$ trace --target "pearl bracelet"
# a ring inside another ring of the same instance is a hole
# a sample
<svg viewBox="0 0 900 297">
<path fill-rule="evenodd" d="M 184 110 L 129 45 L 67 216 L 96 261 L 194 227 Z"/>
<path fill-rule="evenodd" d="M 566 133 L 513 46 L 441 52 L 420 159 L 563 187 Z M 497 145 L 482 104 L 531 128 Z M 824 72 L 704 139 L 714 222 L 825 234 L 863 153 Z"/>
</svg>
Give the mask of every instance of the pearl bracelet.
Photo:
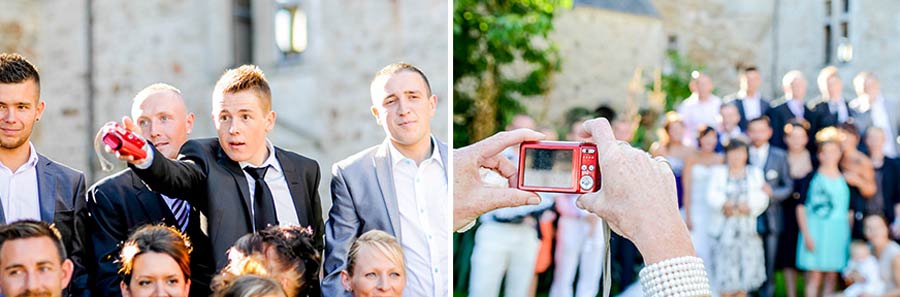
<svg viewBox="0 0 900 297">
<path fill-rule="evenodd" d="M 709 281 L 702 259 L 690 256 L 671 258 L 648 266 L 641 270 L 640 275 L 641 284 L 645 296 L 655 297 L 682 296 L 686 297 L 691 296 L 711 296 Z"/>
</svg>

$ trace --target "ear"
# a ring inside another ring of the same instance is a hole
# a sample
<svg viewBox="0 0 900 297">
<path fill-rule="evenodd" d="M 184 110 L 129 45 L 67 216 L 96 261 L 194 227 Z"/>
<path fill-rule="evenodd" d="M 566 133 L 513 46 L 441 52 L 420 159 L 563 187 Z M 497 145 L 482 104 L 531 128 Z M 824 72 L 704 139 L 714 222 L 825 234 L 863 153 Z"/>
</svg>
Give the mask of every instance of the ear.
<svg viewBox="0 0 900 297">
<path fill-rule="evenodd" d="M 188 135 L 191 134 L 193 128 L 194 120 L 194 115 L 193 113 L 189 113 L 186 118 L 186 125 L 187 131 L 186 131 Z"/>
<path fill-rule="evenodd" d="M 72 261 L 68 259 L 67 259 L 63 261 L 61 269 L 63 274 L 62 275 L 61 284 L 62 282 L 62 287 L 67 287 L 69 284 L 73 275 L 74 265 Z"/>
<path fill-rule="evenodd" d="M 275 122 L 277 116 L 275 111 L 271 110 L 266 116 L 266 132 L 270 132 L 274 127 Z"/>
<path fill-rule="evenodd" d="M 120 282 L 120 289 L 122 296 L 123 297 L 131 297 L 129 290 L 128 292 L 128 288 L 123 279 L 123 281 Z"/>
<path fill-rule="evenodd" d="M 383 123 L 381 122 L 380 115 L 379 111 L 377 107 L 373 105 L 372 107 L 371 105 L 371 111 L 372 115 L 375 117 L 377 125 L 382 125 Z"/>
<path fill-rule="evenodd" d="M 436 112 L 436 108 L 438 100 L 437 96 L 436 95 L 432 95 L 429 99 L 428 101 L 430 106 L 430 112 L 429 110 L 430 115 L 429 118 L 433 117 L 434 116 Z"/>
<path fill-rule="evenodd" d="M 350 291 L 352 291 L 350 280 L 350 276 L 345 269 L 344 271 L 341 271 L 341 282 L 345 290 Z"/>
<path fill-rule="evenodd" d="M 41 100 L 37 105 L 36 108 L 36 118 L 35 116 L 36 121 L 39 121 L 42 116 L 43 110 L 44 112 L 45 102 Z"/>
</svg>

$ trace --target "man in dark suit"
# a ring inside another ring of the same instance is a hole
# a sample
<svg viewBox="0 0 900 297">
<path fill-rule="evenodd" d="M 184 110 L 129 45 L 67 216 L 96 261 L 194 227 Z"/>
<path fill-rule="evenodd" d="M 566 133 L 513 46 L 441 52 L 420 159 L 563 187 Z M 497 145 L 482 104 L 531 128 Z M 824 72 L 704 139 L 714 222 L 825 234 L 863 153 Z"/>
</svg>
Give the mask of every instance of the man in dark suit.
<svg viewBox="0 0 900 297">
<path fill-rule="evenodd" d="M 892 224 L 892 229 L 897 229 L 900 225 L 896 226 L 896 222 L 897 208 L 900 208 L 900 183 L 896 182 L 900 179 L 900 163 L 897 159 L 886 156 L 884 149 L 884 144 L 886 141 L 886 136 L 884 130 L 876 126 L 867 128 L 864 141 L 869 148 L 868 155 L 873 165 L 875 172 L 875 180 L 877 184 L 877 190 L 874 196 L 866 200 L 866 214 L 881 213 L 885 216 L 886 220 Z"/>
<path fill-rule="evenodd" d="M 775 253 L 778 247 L 777 239 L 783 228 L 783 213 L 782 202 L 789 197 L 793 189 L 793 180 L 790 175 L 786 151 L 769 145 L 769 140 L 773 133 L 767 117 L 760 117 L 749 121 L 747 133 L 751 142 L 748 158 L 752 165 L 762 169 L 766 182 L 764 190 L 769 197 L 768 207 L 764 214 L 758 217 L 758 228 L 765 242 L 764 246 L 767 280 L 760 289 L 761 296 L 772 296 L 774 292 L 774 271 Z"/>
<path fill-rule="evenodd" d="M 379 125 L 383 127 L 387 137 L 381 144 L 373 146 L 334 165 L 331 189 L 333 202 L 326 228 L 327 241 L 324 267 L 323 296 L 350 296 L 341 284 L 341 272 L 346 266 L 349 246 L 362 234 L 372 229 L 383 230 L 396 237 L 403 247 L 407 274 L 405 293 L 410 296 L 446 296 L 449 272 L 444 269 L 449 265 L 450 223 L 447 169 L 448 147 L 431 134 L 430 121 L 436 111 L 437 97 L 432 92 L 427 78 L 419 68 L 409 64 L 399 63 L 388 65 L 376 74 L 371 84 L 372 113 Z"/>
<path fill-rule="evenodd" d="M 810 120 L 810 132 L 813 135 L 825 127 L 834 126 L 850 121 L 853 121 L 848 103 L 843 96 L 843 84 L 836 67 L 829 66 L 822 69 L 819 74 L 817 80 L 817 85 L 821 95 L 809 102 L 813 116 Z"/>
<path fill-rule="evenodd" d="M 275 124 L 276 114 L 271 108 L 271 91 L 262 71 L 254 65 L 245 65 L 225 72 L 215 86 L 212 102 L 212 114 L 218 137 L 186 141 L 181 149 L 179 161 L 166 159 L 153 145 L 146 145 L 147 157 L 139 160 L 119 154 L 119 158 L 130 163 L 129 167 L 153 190 L 166 196 L 186 200 L 208 218 L 208 234 L 213 247 L 213 258 L 218 270 L 227 263 L 226 251 L 242 235 L 264 229 L 267 225 L 298 225 L 311 227 L 315 235 L 317 249 L 323 248 L 323 226 L 320 201 L 317 189 L 320 179 L 320 171 L 316 161 L 274 146 L 266 137 Z M 140 131 L 129 117 L 122 123 L 131 131 Z"/>
<path fill-rule="evenodd" d="M 200 214 L 186 201 L 168 197 L 150 190 L 131 169 L 126 169 L 96 183 L 88 192 L 87 209 L 90 214 L 84 225 L 87 231 L 90 250 L 89 261 L 97 266 L 90 269 L 89 282 L 94 296 L 121 296 L 118 257 L 121 243 L 136 229 L 146 224 L 165 224 L 174 227 L 189 236 L 192 245 L 191 260 L 191 296 L 209 296 L 211 292 L 209 286 L 211 276 L 214 272 L 211 247 L 208 237 L 201 228 Z M 165 158 L 176 159 L 181 146 L 185 143 L 193 125 L 194 115 L 188 112 L 179 89 L 165 84 L 154 84 L 140 91 L 133 99 L 132 115 L 141 128 L 142 136 L 151 142 Z"/>
<path fill-rule="evenodd" d="M 725 97 L 722 103 L 729 104 L 734 104 L 738 109 L 740 116 L 739 126 L 742 131 L 746 131 L 750 120 L 757 118 L 766 114 L 770 108 L 769 100 L 762 97 L 759 91 L 759 87 L 761 83 L 761 77 L 758 69 L 754 66 L 750 66 L 742 69 L 739 76 L 740 84 L 740 90 L 736 93 Z"/>
<path fill-rule="evenodd" d="M 783 78 L 782 85 L 785 96 L 773 102 L 773 107 L 766 114 L 769 118 L 773 133 L 769 142 L 773 146 L 784 150 L 787 148 L 784 139 L 784 126 L 790 122 L 793 118 L 800 118 L 808 121 L 813 115 L 805 101 L 807 82 L 801 71 L 794 70 L 788 72 Z M 815 134 L 810 133 L 811 136 Z"/>
<path fill-rule="evenodd" d="M 84 246 L 82 242 L 83 226 L 76 224 L 75 217 L 84 205 L 85 180 L 81 172 L 55 162 L 42 155 L 37 153 L 30 139 L 32 130 L 41 117 L 45 104 L 40 98 L 40 82 L 38 70 L 23 57 L 17 54 L 1 53 L 0 59 L 0 147 L 0 225 L 22 220 L 37 220 L 54 224 L 61 234 L 70 258 L 74 264 L 74 273 L 68 292 L 79 297 L 86 292 L 87 277 L 82 260 Z"/>
</svg>

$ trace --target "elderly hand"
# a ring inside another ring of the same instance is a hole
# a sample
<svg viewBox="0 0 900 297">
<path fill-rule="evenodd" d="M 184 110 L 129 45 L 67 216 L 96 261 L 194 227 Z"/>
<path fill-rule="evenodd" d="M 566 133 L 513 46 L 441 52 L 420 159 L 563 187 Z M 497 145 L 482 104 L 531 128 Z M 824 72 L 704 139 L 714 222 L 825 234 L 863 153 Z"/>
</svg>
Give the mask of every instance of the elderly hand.
<svg viewBox="0 0 900 297">
<path fill-rule="evenodd" d="M 616 141 L 609 123 L 606 119 L 600 118 L 585 122 L 584 137 L 590 137 L 599 149 L 599 166 L 601 170 L 601 191 L 582 195 L 577 202 L 578 206 L 600 216 L 610 224 L 611 229 L 635 243 L 648 265 L 670 258 L 695 255 L 687 228 L 678 211 L 677 198 L 674 175 L 669 165 L 660 158 L 652 159 L 648 154 L 625 143 Z"/>
<path fill-rule="evenodd" d="M 517 166 L 500 154 L 505 148 L 519 144 L 524 141 L 535 141 L 544 139 L 544 134 L 528 129 L 519 129 L 512 131 L 499 133 L 469 146 L 454 150 L 453 158 L 454 178 L 453 192 L 454 200 L 454 230 L 459 230 L 482 214 L 497 208 L 540 204 L 540 199 L 537 194 L 515 189 L 511 181 L 507 187 L 498 187 L 489 185 L 483 182 L 479 173 L 479 168 L 485 168 L 495 171 L 508 180 L 518 174 Z"/>
</svg>

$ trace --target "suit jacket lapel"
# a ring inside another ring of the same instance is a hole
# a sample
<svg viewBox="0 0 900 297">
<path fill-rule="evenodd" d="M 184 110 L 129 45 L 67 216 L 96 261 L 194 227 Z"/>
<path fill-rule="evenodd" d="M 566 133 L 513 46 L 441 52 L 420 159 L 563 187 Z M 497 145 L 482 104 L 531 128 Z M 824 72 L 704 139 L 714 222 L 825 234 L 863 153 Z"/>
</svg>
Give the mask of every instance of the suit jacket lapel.
<svg viewBox="0 0 900 297">
<path fill-rule="evenodd" d="M 401 236 L 399 208 L 392 173 L 392 161 L 390 155 L 388 139 L 378 148 L 374 157 L 374 164 L 377 178 L 388 214 L 388 218 L 394 231 L 394 235 L 400 240 Z"/>
<path fill-rule="evenodd" d="M 251 212 L 252 206 L 250 200 L 249 186 L 246 178 L 238 163 L 230 159 L 220 147 L 218 150 L 217 162 L 231 174 L 235 182 L 238 186 L 240 190 L 241 200 L 243 201 L 245 209 L 245 213 L 248 226 L 252 226 L 252 221 Z"/>
<path fill-rule="evenodd" d="M 136 197 L 138 201 L 150 218 L 161 218 L 166 225 L 177 226 L 174 216 L 160 194 L 151 191 L 140 179 L 133 171 L 129 173 L 132 175 L 133 186 L 136 192 Z"/>
<path fill-rule="evenodd" d="M 301 188 L 301 183 L 303 176 L 300 175 L 294 163 L 288 161 L 287 159 L 283 160 L 281 158 L 285 153 L 282 149 L 275 147 L 275 156 L 281 167 L 284 172 L 283 175 L 288 186 L 291 197 L 298 219 L 301 224 L 308 224 L 312 223 L 308 216 L 311 206 L 309 203 L 309 199 L 300 199 L 306 196 L 304 192 L 306 189 Z"/>
<path fill-rule="evenodd" d="M 50 160 L 39 154 L 38 157 L 38 164 L 36 167 L 36 171 L 38 186 L 39 205 L 41 216 L 41 220 L 48 223 L 53 223 L 55 208 L 56 178 L 55 173 L 52 169 Z"/>
</svg>

